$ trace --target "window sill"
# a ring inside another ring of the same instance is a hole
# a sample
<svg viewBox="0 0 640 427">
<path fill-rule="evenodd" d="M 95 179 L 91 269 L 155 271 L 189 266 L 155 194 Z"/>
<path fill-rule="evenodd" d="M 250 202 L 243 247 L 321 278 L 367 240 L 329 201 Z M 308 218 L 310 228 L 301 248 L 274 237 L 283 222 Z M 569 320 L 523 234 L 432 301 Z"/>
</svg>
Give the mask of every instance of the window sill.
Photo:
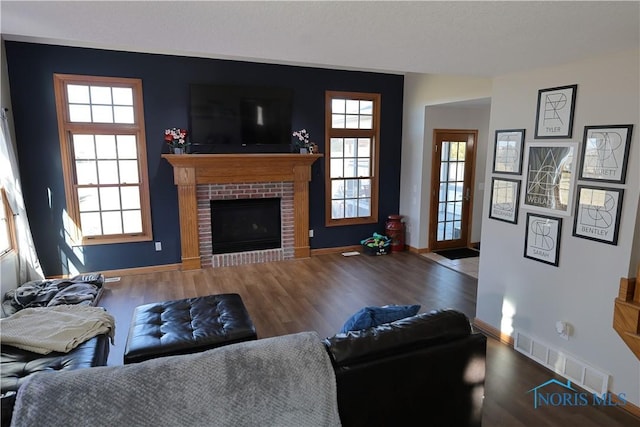
<svg viewBox="0 0 640 427">
<path fill-rule="evenodd" d="M 132 236 L 124 235 L 120 235 L 108 237 L 83 238 L 81 242 L 74 242 L 72 246 L 88 246 L 97 245 L 112 244 L 131 243 L 149 241 L 154 240 L 152 235 L 141 234 L 143 235 L 136 235 Z"/>
<path fill-rule="evenodd" d="M 369 217 L 365 218 L 352 218 L 336 220 L 332 220 L 326 221 L 325 226 L 328 227 L 347 226 L 367 224 L 371 224 L 378 223 L 377 217 Z"/>
</svg>

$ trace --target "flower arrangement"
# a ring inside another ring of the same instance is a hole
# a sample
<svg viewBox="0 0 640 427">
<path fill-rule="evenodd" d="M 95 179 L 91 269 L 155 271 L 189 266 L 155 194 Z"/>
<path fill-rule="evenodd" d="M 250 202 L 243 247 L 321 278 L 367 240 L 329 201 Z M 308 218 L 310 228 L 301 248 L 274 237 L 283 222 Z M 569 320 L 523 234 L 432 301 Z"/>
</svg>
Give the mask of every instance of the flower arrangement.
<svg viewBox="0 0 640 427">
<path fill-rule="evenodd" d="M 309 140 L 311 136 L 306 129 L 301 129 L 294 132 L 293 135 L 298 139 L 293 143 L 293 147 L 295 152 L 308 153 L 313 153 L 315 149 L 317 151 L 318 146 Z"/>
<path fill-rule="evenodd" d="M 168 145 L 174 148 L 186 148 L 187 144 L 186 139 L 188 132 L 186 129 L 176 128 L 165 129 L 165 135 L 164 139 Z"/>
<path fill-rule="evenodd" d="M 294 146 L 296 149 L 296 151 L 300 151 L 300 149 L 308 149 L 311 144 L 310 139 L 310 135 L 305 128 L 297 131 L 294 131 L 292 135 L 298 139 L 294 142 Z"/>
</svg>

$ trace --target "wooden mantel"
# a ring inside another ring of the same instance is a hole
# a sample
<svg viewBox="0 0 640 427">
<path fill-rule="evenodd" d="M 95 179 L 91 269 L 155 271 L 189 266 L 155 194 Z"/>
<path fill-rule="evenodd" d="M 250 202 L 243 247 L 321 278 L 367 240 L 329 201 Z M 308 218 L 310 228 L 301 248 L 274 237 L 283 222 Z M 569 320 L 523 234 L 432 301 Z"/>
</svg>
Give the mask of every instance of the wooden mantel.
<svg viewBox="0 0 640 427">
<path fill-rule="evenodd" d="M 203 154 L 183 155 L 163 154 L 162 156 L 174 167 L 174 182 L 178 189 L 178 197 L 180 226 L 182 270 L 200 269 L 201 265 L 200 261 L 196 188 L 197 184 L 215 184 L 290 181 L 294 183 L 294 257 L 299 258 L 310 257 L 309 237 L 309 193 L 308 184 L 311 179 L 311 166 L 322 154 Z"/>
</svg>

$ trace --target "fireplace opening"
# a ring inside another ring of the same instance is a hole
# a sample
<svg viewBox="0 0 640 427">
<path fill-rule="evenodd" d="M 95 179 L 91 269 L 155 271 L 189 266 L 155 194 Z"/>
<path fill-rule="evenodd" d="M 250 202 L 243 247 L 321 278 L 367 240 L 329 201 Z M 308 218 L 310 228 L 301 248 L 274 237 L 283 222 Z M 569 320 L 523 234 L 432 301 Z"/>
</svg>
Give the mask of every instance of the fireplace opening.
<svg viewBox="0 0 640 427">
<path fill-rule="evenodd" d="M 212 246 L 212 254 L 218 254 L 281 248 L 281 217 L 280 198 L 262 198 L 256 199 L 210 200 L 211 216 Z"/>
</svg>

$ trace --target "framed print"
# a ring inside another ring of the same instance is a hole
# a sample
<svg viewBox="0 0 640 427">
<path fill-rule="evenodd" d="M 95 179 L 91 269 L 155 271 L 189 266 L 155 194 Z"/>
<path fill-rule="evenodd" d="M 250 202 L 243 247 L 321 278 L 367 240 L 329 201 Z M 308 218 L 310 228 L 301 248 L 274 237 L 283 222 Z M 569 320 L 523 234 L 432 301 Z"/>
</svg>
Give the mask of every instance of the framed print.
<svg viewBox="0 0 640 427">
<path fill-rule="evenodd" d="M 523 147 L 524 143 L 525 129 L 514 129 L 512 130 L 496 130 L 495 139 L 493 170 L 494 173 L 512 174 L 521 174 L 522 170 Z"/>
<path fill-rule="evenodd" d="M 585 126 L 579 179 L 586 180 L 617 183 L 625 183 L 627 165 L 633 125 L 610 125 L 606 126 Z"/>
<path fill-rule="evenodd" d="M 582 185 L 578 185 L 576 208 L 573 231 L 573 236 L 597 241 L 613 245 L 617 245 L 620 218 L 624 191 L 623 189 L 597 187 Z"/>
<path fill-rule="evenodd" d="M 559 252 L 562 223 L 562 219 L 549 216 L 532 213 L 527 213 L 524 256 L 531 259 L 555 266 L 559 266 Z"/>
<path fill-rule="evenodd" d="M 576 157 L 578 146 L 578 142 L 557 142 L 553 143 L 533 142 L 526 145 L 525 177 L 524 194 L 522 200 L 523 207 L 551 214 L 558 214 L 568 216 L 572 213 L 573 190 L 575 181 Z"/>
<path fill-rule="evenodd" d="M 518 219 L 518 210 L 520 187 L 520 180 L 496 178 L 492 178 L 491 199 L 491 203 L 490 207 L 489 218 L 516 224 Z"/>
<path fill-rule="evenodd" d="M 573 118 L 574 114 L 577 85 L 573 85 L 544 89 L 538 91 L 538 98 L 535 129 L 535 139 L 554 138 L 572 138 Z"/>
</svg>

